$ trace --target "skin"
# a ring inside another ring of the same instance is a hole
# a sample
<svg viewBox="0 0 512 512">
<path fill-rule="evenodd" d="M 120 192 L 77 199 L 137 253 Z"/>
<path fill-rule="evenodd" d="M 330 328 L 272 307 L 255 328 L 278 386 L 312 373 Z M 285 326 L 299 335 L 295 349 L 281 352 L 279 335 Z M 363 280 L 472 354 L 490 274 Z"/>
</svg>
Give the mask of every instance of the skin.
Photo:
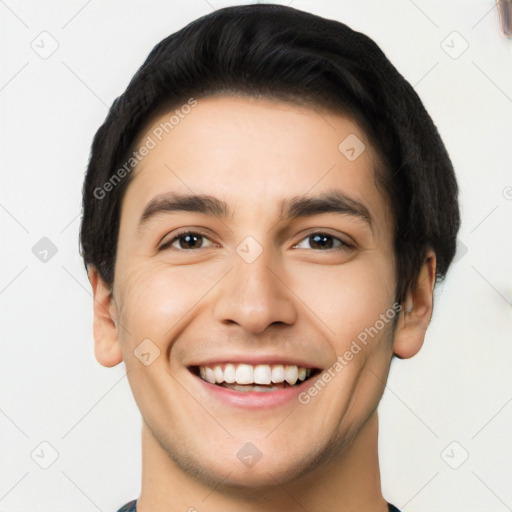
<svg viewBox="0 0 512 512">
<path fill-rule="evenodd" d="M 376 154 L 360 128 L 350 119 L 317 109 L 269 100 L 222 96 L 203 99 L 139 164 L 123 198 L 114 284 L 110 288 L 92 266 L 88 271 L 94 294 L 95 356 L 101 364 L 110 367 L 125 361 L 129 382 L 143 418 L 142 439 L 143 460 L 142 491 L 136 508 L 141 512 L 197 510 L 203 512 L 291 512 L 296 510 L 382 512 L 388 509 L 381 493 L 377 447 L 378 423 L 376 409 L 384 387 L 393 354 L 406 359 L 420 350 L 432 311 L 432 295 L 435 278 L 435 255 L 428 251 L 416 286 L 409 292 L 394 332 L 390 321 L 306 406 L 295 400 L 275 408 L 249 411 L 219 403 L 186 367 L 192 363 L 232 354 L 288 355 L 310 361 L 311 366 L 326 369 L 350 348 L 352 341 L 394 305 L 396 276 L 389 201 L 375 182 Z M 279 201 L 294 196 L 313 196 L 335 190 L 364 204 L 371 216 L 371 225 L 352 214 L 324 213 L 293 219 L 280 219 Z M 138 228 L 142 211 L 153 198 L 167 192 L 207 194 L 225 201 L 233 214 L 224 220 L 196 212 L 159 212 Z M 367 148 L 355 161 L 349 161 L 337 148 L 349 134 L 355 134 Z M 261 245 L 262 254 L 250 264 L 240 257 L 235 248 L 249 235 Z M 206 234 L 201 247 L 184 250 L 175 235 L 181 227 Z M 133 352 L 148 337 L 161 352 L 150 366 L 142 365 Z M 261 451 L 262 459 L 249 469 L 235 455 L 249 441 Z M 334 248 L 315 245 L 308 236 L 321 232 L 333 237 Z M 169 115 L 154 121 L 141 140 Z M 174 244 L 159 251 L 165 241 Z"/>
</svg>

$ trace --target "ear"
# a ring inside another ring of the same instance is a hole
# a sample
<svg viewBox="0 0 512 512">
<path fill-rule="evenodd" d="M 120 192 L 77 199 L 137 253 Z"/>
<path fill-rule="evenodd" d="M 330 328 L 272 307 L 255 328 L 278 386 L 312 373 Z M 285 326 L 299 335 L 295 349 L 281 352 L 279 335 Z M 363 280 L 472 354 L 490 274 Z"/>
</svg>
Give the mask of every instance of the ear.
<svg viewBox="0 0 512 512">
<path fill-rule="evenodd" d="M 94 299 L 93 304 L 94 319 L 93 320 L 94 351 L 97 361 L 102 365 L 108 367 L 112 367 L 123 361 L 121 347 L 118 337 L 117 332 L 116 316 L 117 312 L 115 303 L 113 299 L 111 287 L 106 284 L 95 267 L 91 266 L 88 269 L 89 280 L 92 286 Z"/>
<path fill-rule="evenodd" d="M 410 288 L 401 312 L 395 332 L 393 348 L 395 355 L 400 358 L 409 358 L 415 355 L 419 351 L 423 344 L 426 330 L 431 319 L 433 307 L 433 291 L 435 282 L 436 270 L 436 257 L 433 251 L 429 250 L 421 267 L 417 282 L 415 286 Z"/>
</svg>

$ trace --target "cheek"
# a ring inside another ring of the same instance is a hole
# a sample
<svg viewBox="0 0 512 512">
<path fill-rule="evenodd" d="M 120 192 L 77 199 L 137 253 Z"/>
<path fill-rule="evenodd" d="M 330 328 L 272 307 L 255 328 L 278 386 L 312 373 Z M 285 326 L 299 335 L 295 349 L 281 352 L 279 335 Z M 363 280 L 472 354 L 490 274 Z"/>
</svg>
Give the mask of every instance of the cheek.
<svg viewBox="0 0 512 512">
<path fill-rule="evenodd" d="M 190 268 L 180 267 L 172 267 L 160 262 L 132 261 L 129 268 L 121 268 L 119 274 L 122 278 L 119 283 L 118 292 L 120 307 L 118 311 L 119 320 L 125 328 L 120 334 L 121 341 L 127 348 L 133 344 L 139 343 L 143 338 L 149 338 L 163 349 L 170 332 L 180 328 L 180 323 L 186 320 L 188 316 L 195 308 L 208 291 L 217 280 L 211 271 L 197 266 L 192 272 Z"/>
<path fill-rule="evenodd" d="M 339 340 L 337 343 L 348 343 L 362 331 L 371 326 L 391 307 L 394 301 L 395 283 L 395 274 L 392 258 L 383 256 L 378 258 L 373 254 L 366 257 L 357 258 L 345 264 L 337 266 L 310 266 L 306 269 L 294 273 L 294 283 L 291 287 L 313 313 L 329 329 L 326 333 L 329 338 Z"/>
</svg>

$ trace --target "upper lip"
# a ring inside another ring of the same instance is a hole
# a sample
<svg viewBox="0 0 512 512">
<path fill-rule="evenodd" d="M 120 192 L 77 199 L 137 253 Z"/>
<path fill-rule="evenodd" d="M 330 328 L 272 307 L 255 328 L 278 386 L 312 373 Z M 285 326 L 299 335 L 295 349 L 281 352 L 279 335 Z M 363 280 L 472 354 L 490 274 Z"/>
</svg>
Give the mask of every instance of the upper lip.
<svg viewBox="0 0 512 512">
<path fill-rule="evenodd" d="M 206 366 L 211 367 L 230 363 L 235 364 L 247 364 L 255 366 L 263 364 L 274 365 L 284 365 L 302 367 L 314 369 L 322 369 L 319 365 L 313 364 L 312 365 L 311 360 L 306 361 L 305 359 L 297 358 L 292 358 L 289 356 L 273 354 L 231 354 L 231 355 L 211 357 L 207 359 L 206 358 L 187 365 L 189 367 L 195 367 Z"/>
</svg>

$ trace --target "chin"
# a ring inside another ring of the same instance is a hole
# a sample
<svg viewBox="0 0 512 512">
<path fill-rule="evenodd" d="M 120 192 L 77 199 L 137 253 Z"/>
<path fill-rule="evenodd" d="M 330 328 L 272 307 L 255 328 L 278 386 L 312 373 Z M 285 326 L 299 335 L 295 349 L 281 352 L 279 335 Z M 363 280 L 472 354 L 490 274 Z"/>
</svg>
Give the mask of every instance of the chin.
<svg viewBox="0 0 512 512">
<path fill-rule="evenodd" d="M 320 465 L 324 466 L 328 455 L 328 450 L 318 448 L 312 454 L 310 445 L 301 453 L 297 452 L 293 453 L 283 449 L 278 451 L 275 447 L 271 448 L 267 446 L 262 448 L 261 459 L 252 461 L 248 460 L 243 461 L 245 453 L 251 453 L 252 447 L 245 445 L 235 453 L 235 457 L 231 456 L 232 450 L 227 451 L 230 455 L 219 459 L 220 450 L 213 452 L 209 458 L 210 462 L 205 464 L 205 458 L 201 462 L 201 473 L 203 477 L 209 480 L 208 485 L 228 489 L 232 492 L 242 495 L 253 492 L 257 492 L 265 494 L 265 490 L 275 489 L 276 484 L 283 485 L 298 480 L 314 470 Z"/>
</svg>

